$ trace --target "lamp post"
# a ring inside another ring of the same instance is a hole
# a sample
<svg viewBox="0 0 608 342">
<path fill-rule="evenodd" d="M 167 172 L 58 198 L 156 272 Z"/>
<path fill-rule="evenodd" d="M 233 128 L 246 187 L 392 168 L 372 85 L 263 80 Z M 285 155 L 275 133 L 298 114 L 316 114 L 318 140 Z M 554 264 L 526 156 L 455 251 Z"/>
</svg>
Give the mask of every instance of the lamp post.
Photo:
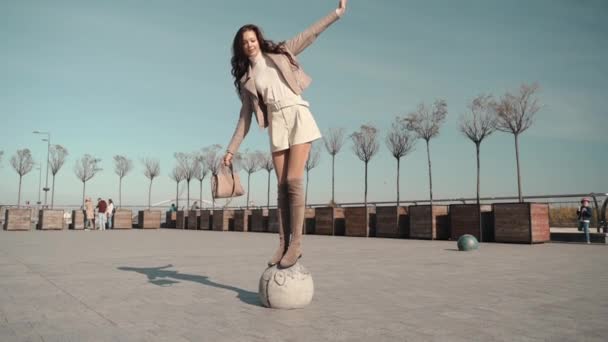
<svg viewBox="0 0 608 342">
<path fill-rule="evenodd" d="M 41 190 L 41 173 L 42 167 L 40 163 L 38 163 L 38 168 L 37 166 L 36 170 L 39 170 L 39 183 L 38 200 L 37 202 L 38 208 L 40 208 L 41 202 L 41 194 L 40 196 Z"/>
<path fill-rule="evenodd" d="M 46 139 L 42 139 L 42 141 L 46 141 L 47 143 L 47 156 L 46 175 L 46 179 L 45 186 L 43 189 L 45 192 L 45 198 L 44 205 L 46 208 L 47 204 L 47 199 L 48 191 L 50 190 L 48 186 L 48 178 L 49 160 L 50 148 L 51 136 L 50 132 L 45 132 L 35 130 L 37 131 L 33 131 L 33 134 L 37 134 L 46 135 L 47 137 Z"/>
</svg>

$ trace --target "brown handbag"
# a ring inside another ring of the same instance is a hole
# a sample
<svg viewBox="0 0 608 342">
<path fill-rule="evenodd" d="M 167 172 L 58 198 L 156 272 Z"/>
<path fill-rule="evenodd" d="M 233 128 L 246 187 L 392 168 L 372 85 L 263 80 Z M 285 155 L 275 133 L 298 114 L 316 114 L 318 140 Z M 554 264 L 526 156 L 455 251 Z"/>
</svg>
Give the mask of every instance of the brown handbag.
<svg viewBox="0 0 608 342">
<path fill-rule="evenodd" d="M 211 176 L 211 184 L 212 194 L 213 198 L 229 198 L 241 196 L 245 193 L 241 184 L 238 174 L 234 172 L 232 165 L 228 166 L 221 164 L 217 174 Z"/>
</svg>

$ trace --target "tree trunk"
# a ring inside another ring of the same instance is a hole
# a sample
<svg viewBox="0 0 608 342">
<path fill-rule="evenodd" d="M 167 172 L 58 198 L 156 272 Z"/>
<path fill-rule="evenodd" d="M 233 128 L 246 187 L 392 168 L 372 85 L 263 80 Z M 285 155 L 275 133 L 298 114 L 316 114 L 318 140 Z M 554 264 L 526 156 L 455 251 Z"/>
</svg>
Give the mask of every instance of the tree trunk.
<svg viewBox="0 0 608 342">
<path fill-rule="evenodd" d="M 189 183 L 190 185 L 190 180 L 187 180 L 187 201 L 186 210 L 189 210 L 190 206 L 190 190 Z"/>
<path fill-rule="evenodd" d="M 365 165 L 365 175 L 364 198 L 364 205 L 366 209 L 367 207 L 367 187 L 368 169 L 368 163 L 366 160 Z"/>
<path fill-rule="evenodd" d="M 203 208 L 202 195 L 202 189 L 203 179 L 202 179 L 200 180 L 199 181 L 200 185 L 199 192 L 199 208 Z"/>
<path fill-rule="evenodd" d="M 52 183 L 52 190 L 51 205 L 51 209 L 55 208 L 54 207 L 54 194 L 55 186 L 54 188 L 55 184 L 55 176 L 57 175 L 53 174 Z"/>
<path fill-rule="evenodd" d="M 85 201 L 86 185 L 86 181 L 83 181 L 83 190 L 82 203 L 83 209 L 84 207 Z"/>
<path fill-rule="evenodd" d="M 519 157 L 518 138 L 518 134 L 514 134 L 515 139 L 516 159 L 517 171 L 518 191 L 518 198 L 520 203 L 523 203 L 523 200 L 521 186 L 520 166 Z"/>
<path fill-rule="evenodd" d="M 267 209 L 269 209 L 269 205 L 270 191 L 270 171 L 268 171 L 267 189 Z"/>
<path fill-rule="evenodd" d="M 476 197 L 477 209 L 479 212 L 479 231 L 480 243 L 483 239 L 483 230 L 481 217 L 480 196 L 480 142 L 476 142 L 476 149 L 477 171 L 477 184 Z"/>
<path fill-rule="evenodd" d="M 332 198 L 331 200 L 333 206 L 335 203 L 334 191 L 335 187 L 335 154 L 332 154 Z"/>
<path fill-rule="evenodd" d="M 247 211 L 249 209 L 249 205 L 250 185 L 250 178 L 251 174 L 252 173 L 248 172 L 247 183 L 247 188 L 246 207 Z"/>
<path fill-rule="evenodd" d="M 20 175 L 19 180 L 18 197 L 18 204 L 17 206 L 19 209 L 20 205 L 21 191 L 22 179 L 22 175 Z"/>
<path fill-rule="evenodd" d="M 476 202 L 479 207 L 480 203 L 480 143 L 476 143 L 476 152 L 477 172 L 477 178 L 476 197 Z"/>
<path fill-rule="evenodd" d="M 307 205 L 307 196 L 308 192 L 309 178 L 309 170 L 306 170 L 306 180 L 305 197 L 305 208 Z"/>
<path fill-rule="evenodd" d="M 431 164 L 430 153 L 429 140 L 426 140 L 427 153 L 428 165 L 429 178 L 430 196 L 430 203 L 432 209 L 433 201 L 433 196 L 432 177 L 432 173 Z"/>
<path fill-rule="evenodd" d="M 152 180 L 151 178 L 149 187 L 148 204 L 148 209 L 150 212 L 151 208 L 151 191 L 153 179 Z"/>
<path fill-rule="evenodd" d="M 179 210 L 179 182 L 176 182 L 176 209 Z"/>
<path fill-rule="evenodd" d="M 397 207 L 401 206 L 400 205 L 400 165 L 400 158 L 397 158 L 397 173 L 396 177 L 397 191 Z"/>
<path fill-rule="evenodd" d="M 122 185 L 122 178 L 124 177 L 119 177 L 119 200 L 118 207 L 121 208 L 122 202 L 122 189 L 121 191 Z"/>
</svg>

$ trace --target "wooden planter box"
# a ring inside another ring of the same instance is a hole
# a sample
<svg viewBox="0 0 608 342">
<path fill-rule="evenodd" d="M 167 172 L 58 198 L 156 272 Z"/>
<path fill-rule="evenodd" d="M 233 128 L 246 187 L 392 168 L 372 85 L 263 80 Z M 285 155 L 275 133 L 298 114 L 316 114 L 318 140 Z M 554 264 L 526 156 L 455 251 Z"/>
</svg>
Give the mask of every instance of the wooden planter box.
<svg viewBox="0 0 608 342">
<path fill-rule="evenodd" d="M 176 220 L 177 214 L 178 213 L 169 211 L 165 213 L 165 217 L 166 216 L 164 227 L 169 228 L 176 228 Z"/>
<path fill-rule="evenodd" d="M 315 232 L 315 217 L 316 213 L 315 208 L 306 208 L 305 211 L 305 221 L 304 225 L 303 234 L 314 234 Z"/>
<path fill-rule="evenodd" d="M 344 209 L 345 223 L 345 236 L 362 237 L 366 237 L 375 236 L 374 224 L 375 216 L 375 207 L 348 207 Z M 370 217 L 374 214 L 374 218 Z"/>
<path fill-rule="evenodd" d="M 433 205 L 432 210 L 430 205 L 419 205 L 417 206 L 409 206 L 408 208 L 410 227 L 410 238 L 417 239 L 444 240 L 448 240 L 450 235 L 449 231 L 448 206 L 442 205 Z"/>
<path fill-rule="evenodd" d="M 500 242 L 523 243 L 541 243 L 550 241 L 549 208 L 548 204 L 536 203 L 493 203 L 495 241 Z"/>
<path fill-rule="evenodd" d="M 176 213 L 176 223 L 175 225 L 176 229 L 185 229 L 186 227 L 186 212 L 182 210 L 178 210 Z"/>
<path fill-rule="evenodd" d="M 251 216 L 251 222 L 250 231 L 255 232 L 268 232 L 268 209 L 253 209 Z"/>
<path fill-rule="evenodd" d="M 64 226 L 64 217 L 63 219 L 64 211 L 62 210 L 45 209 L 43 210 L 39 210 L 39 216 L 38 220 L 37 229 L 42 230 L 62 230 Z"/>
<path fill-rule="evenodd" d="M 198 227 L 199 230 L 210 230 L 212 226 L 212 219 L 211 210 L 201 210 L 199 219 L 200 223 Z"/>
<path fill-rule="evenodd" d="M 463 235 L 468 234 L 475 236 L 478 241 L 483 242 L 488 242 L 493 241 L 493 218 L 491 205 L 485 205 L 477 206 L 477 204 L 453 204 L 449 206 L 450 232 L 450 239 L 456 241 Z"/>
<path fill-rule="evenodd" d="M 234 210 L 225 209 L 227 210 L 213 210 L 213 230 L 218 231 L 234 231 Z"/>
<path fill-rule="evenodd" d="M 388 206 L 386 207 L 376 207 L 376 237 L 391 238 L 409 238 L 409 225 L 408 208 L 400 206 Z"/>
<path fill-rule="evenodd" d="M 234 213 L 234 230 L 237 231 L 243 232 L 247 232 L 249 227 L 249 223 L 251 219 L 251 210 L 244 209 L 244 210 L 240 209 L 242 210 L 235 210 Z"/>
<path fill-rule="evenodd" d="M 31 229 L 31 222 L 32 209 L 14 208 L 10 208 L 6 209 L 5 213 L 4 230 L 13 231 L 26 231 Z"/>
<path fill-rule="evenodd" d="M 186 224 L 187 229 L 193 230 L 197 230 L 199 225 L 200 210 L 189 210 L 188 212 L 188 216 L 186 222 L 187 226 Z"/>
<path fill-rule="evenodd" d="M 73 210 L 72 212 L 71 223 L 69 228 L 75 230 L 83 230 L 85 227 L 85 212 L 82 210 Z"/>
<path fill-rule="evenodd" d="M 133 220 L 132 215 L 133 215 L 132 210 L 128 209 L 117 209 L 113 217 L 113 228 L 116 229 L 132 229 L 133 223 L 132 218 Z"/>
<path fill-rule="evenodd" d="M 138 228 L 143 229 L 156 229 L 160 228 L 161 222 L 161 218 L 162 214 L 161 211 L 155 210 L 143 210 L 138 212 Z"/>
<path fill-rule="evenodd" d="M 315 234 L 320 235 L 345 235 L 345 219 L 344 208 L 328 207 L 320 207 L 315 209 Z"/>
<path fill-rule="evenodd" d="M 273 233 L 278 233 L 279 231 L 279 212 L 277 208 L 273 208 L 275 209 L 269 209 L 268 216 L 268 232 Z"/>
</svg>

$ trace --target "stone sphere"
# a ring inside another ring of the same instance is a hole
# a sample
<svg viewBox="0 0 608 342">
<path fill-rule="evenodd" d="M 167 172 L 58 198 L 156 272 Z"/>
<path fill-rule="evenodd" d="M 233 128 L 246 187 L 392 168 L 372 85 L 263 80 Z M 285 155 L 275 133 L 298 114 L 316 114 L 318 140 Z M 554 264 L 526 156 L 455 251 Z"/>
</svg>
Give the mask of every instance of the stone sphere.
<svg viewBox="0 0 608 342">
<path fill-rule="evenodd" d="M 266 269 L 262 275 L 259 282 L 259 295 L 263 305 L 270 308 L 283 309 L 291 309 L 302 308 L 308 305 L 312 300 L 314 292 L 314 286 L 312 277 L 309 271 L 298 262 L 291 267 L 283 269 L 279 268 L 275 265 Z"/>
<path fill-rule="evenodd" d="M 476 250 L 479 248 L 479 244 L 477 240 L 474 236 L 469 234 L 466 234 L 461 236 L 458 240 L 457 244 L 459 252 L 460 251 L 467 251 Z"/>
</svg>

